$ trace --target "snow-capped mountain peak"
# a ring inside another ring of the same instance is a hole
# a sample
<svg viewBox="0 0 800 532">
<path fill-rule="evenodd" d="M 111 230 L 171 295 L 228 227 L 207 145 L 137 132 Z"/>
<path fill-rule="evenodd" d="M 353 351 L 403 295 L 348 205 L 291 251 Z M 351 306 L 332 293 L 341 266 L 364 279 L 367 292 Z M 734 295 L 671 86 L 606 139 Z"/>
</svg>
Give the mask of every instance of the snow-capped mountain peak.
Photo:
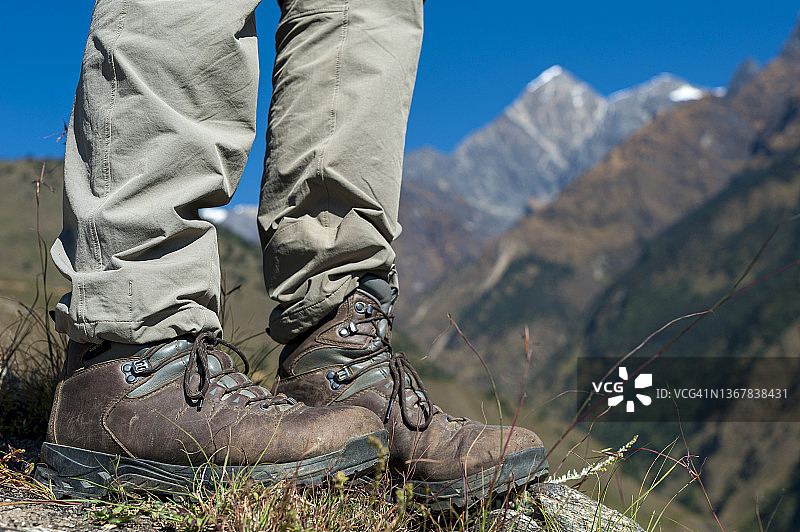
<svg viewBox="0 0 800 532">
<path fill-rule="evenodd" d="M 559 65 L 553 65 L 544 71 L 537 77 L 527 84 L 526 89 L 528 92 L 532 92 L 553 80 L 555 78 L 561 75 L 566 71 Z"/>
</svg>

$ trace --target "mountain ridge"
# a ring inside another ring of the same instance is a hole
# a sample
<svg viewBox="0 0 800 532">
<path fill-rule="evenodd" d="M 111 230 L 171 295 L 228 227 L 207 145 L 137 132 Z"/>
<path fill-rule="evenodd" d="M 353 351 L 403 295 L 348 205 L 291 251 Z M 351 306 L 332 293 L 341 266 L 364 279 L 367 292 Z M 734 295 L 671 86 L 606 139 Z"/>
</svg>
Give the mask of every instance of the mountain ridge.
<svg viewBox="0 0 800 532">
<path fill-rule="evenodd" d="M 556 65 L 549 68 L 529 83 L 523 91 L 496 118 L 466 136 L 451 154 L 441 154 L 432 166 L 429 153 L 425 153 L 426 162 L 417 169 L 417 152 L 411 151 L 406 158 L 404 179 L 412 181 L 426 181 L 432 179 L 446 183 L 476 208 L 497 218 L 498 224 L 493 230 L 497 235 L 522 215 L 528 198 L 533 196 L 542 202 L 552 201 L 564 186 L 601 157 L 613 146 L 654 117 L 659 112 L 686 101 L 687 97 L 674 94 L 678 89 L 689 88 L 692 95 L 688 99 L 698 99 L 708 92 L 670 74 L 662 73 L 640 84 L 605 97 L 561 66 Z M 517 143 L 523 152 L 513 153 Z M 443 168 L 443 163 L 453 168 L 449 171 Z M 492 189 L 486 186 L 487 177 Z"/>
<path fill-rule="evenodd" d="M 523 218 L 516 226 L 481 250 L 475 262 L 448 276 L 441 286 L 407 310 L 397 306 L 402 321 L 408 319 L 422 345 L 432 345 L 430 353 L 434 358 L 455 346 L 452 333 L 441 335 L 448 325 L 445 315 L 454 312 L 478 347 L 501 351 L 510 349 L 510 332 L 528 324 L 539 332 L 541 356 L 547 358 L 564 346 L 572 322 L 588 310 L 606 285 L 637 261 L 645 243 L 723 190 L 734 176 L 744 170 L 759 150 L 768 154 L 776 132 L 786 125 L 786 110 L 791 107 L 792 93 L 800 83 L 800 62 L 795 55 L 780 55 L 732 97 L 709 96 L 665 112 L 635 132 L 565 190 L 552 204 Z M 531 298 L 514 317 L 501 310 L 509 305 L 504 296 L 517 300 L 528 292 Z M 535 286 L 535 277 L 548 271 L 550 297 Z M 503 316 L 500 327 L 490 319 L 492 315 Z M 513 374 L 513 363 L 507 361 L 504 372 Z M 515 281 L 523 284 L 525 290 L 512 288 Z M 487 286 L 486 279 L 497 279 L 495 286 Z"/>
</svg>

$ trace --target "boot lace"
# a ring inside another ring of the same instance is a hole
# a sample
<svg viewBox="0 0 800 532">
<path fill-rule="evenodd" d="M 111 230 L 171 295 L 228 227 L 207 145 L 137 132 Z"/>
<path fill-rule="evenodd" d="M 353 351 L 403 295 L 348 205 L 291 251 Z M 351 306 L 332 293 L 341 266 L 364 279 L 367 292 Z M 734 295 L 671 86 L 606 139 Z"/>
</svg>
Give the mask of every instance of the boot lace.
<svg viewBox="0 0 800 532">
<path fill-rule="evenodd" d="M 226 375 L 239 374 L 244 374 L 244 382 L 230 387 L 226 386 L 221 396 L 243 390 L 247 390 L 255 396 L 244 401 L 245 406 L 256 403 L 261 403 L 261 407 L 266 409 L 273 405 L 284 404 L 294 405 L 297 401 L 282 394 L 272 394 L 260 386 L 254 383 L 246 376 L 249 371 L 249 362 L 244 354 L 233 344 L 224 340 L 213 332 L 206 332 L 197 336 L 190 349 L 189 358 L 184 372 L 183 387 L 186 398 L 200 407 L 212 381 Z M 141 360 L 136 363 L 141 365 L 135 373 L 140 376 L 146 376 L 154 373 L 166 365 L 185 356 L 187 350 L 182 350 L 168 357 L 151 367 L 147 361 L 150 356 L 167 344 L 161 344 L 151 348 Z M 222 356 L 229 356 L 219 348 L 220 345 L 227 347 L 239 357 L 244 363 L 244 369 L 241 373 L 234 365 L 211 375 L 211 370 L 209 364 L 209 355 Z M 192 384 L 192 376 L 197 376 L 196 385 Z"/>
<path fill-rule="evenodd" d="M 386 333 L 375 336 L 382 342 L 379 348 L 363 356 L 355 358 L 346 364 L 329 376 L 339 383 L 351 382 L 366 373 L 380 366 L 387 366 L 393 382 L 392 390 L 383 422 L 388 423 L 394 404 L 399 401 L 400 412 L 404 423 L 411 428 L 420 431 L 425 430 L 429 425 L 434 414 L 434 407 L 419 375 L 404 352 L 394 352 L 391 345 L 391 328 L 394 316 L 386 313 L 379 306 L 369 305 L 364 313 L 366 317 L 353 320 L 349 325 L 349 332 L 356 333 L 358 324 L 370 323 L 377 331 L 382 320 L 386 320 L 387 324 Z M 404 399 L 410 390 L 418 399 L 415 403 L 420 412 L 414 412 L 410 403 Z M 353 372 L 353 367 L 368 361 L 368 364 Z M 388 358 L 379 356 L 388 352 Z M 420 421 L 418 413 L 423 414 Z"/>
</svg>

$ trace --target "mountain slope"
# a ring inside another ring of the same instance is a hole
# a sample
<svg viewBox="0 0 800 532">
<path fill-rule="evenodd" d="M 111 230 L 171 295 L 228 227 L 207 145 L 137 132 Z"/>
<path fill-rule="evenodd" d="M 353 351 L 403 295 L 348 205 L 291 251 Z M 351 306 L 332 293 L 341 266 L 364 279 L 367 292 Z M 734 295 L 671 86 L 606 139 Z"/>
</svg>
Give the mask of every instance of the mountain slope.
<svg viewBox="0 0 800 532">
<path fill-rule="evenodd" d="M 555 65 L 528 84 L 524 92 L 493 121 L 470 135 L 449 156 L 429 148 L 408 153 L 404 165 L 404 180 L 399 216 L 405 231 L 397 241 L 398 269 L 406 283 L 406 293 L 413 301 L 459 264 L 473 259 L 477 250 L 510 227 L 526 212 L 540 209 L 556 198 L 569 183 L 604 156 L 609 150 L 660 113 L 703 95 L 703 91 L 674 76 L 662 74 L 640 85 L 605 98 L 561 67 Z"/>
<path fill-rule="evenodd" d="M 569 419 L 574 411 L 574 395 L 560 393 L 571 388 L 577 354 L 624 354 L 672 318 L 706 309 L 723 296 L 779 222 L 800 214 L 800 55 L 785 52 L 735 94 L 724 98 L 709 97 L 663 114 L 629 138 L 571 186 L 549 207 L 533 214 L 483 250 L 475 264 L 454 273 L 425 302 L 405 311 L 412 317 L 409 324 L 431 359 L 472 382 L 480 382 L 479 366 L 463 362 L 469 353 L 458 336 L 447 330 L 446 312 L 451 312 L 492 369 L 499 389 L 511 397 L 525 361 L 519 347 L 522 327 L 532 325 L 534 368 L 526 389 L 539 404 L 552 397 L 538 413 L 543 418 Z M 683 437 L 702 468 L 704 483 L 714 508 L 728 530 L 757 530 L 756 511 L 765 520 L 775 510 L 774 530 L 797 530 L 800 520 L 795 502 L 800 500 L 797 411 L 787 411 L 779 423 L 721 423 L 710 410 L 704 423 L 597 424 L 592 434 L 609 444 L 619 441 L 620 434 L 638 433 L 645 448 L 660 445 L 674 437 Z M 684 356 L 798 356 L 800 348 L 800 266 L 795 266 L 758 284 L 725 304 L 679 341 L 671 351 Z M 800 218 L 782 225 L 744 284 L 800 261 Z M 708 516 L 705 498 L 698 488 L 683 490 L 677 501 Z M 800 363 L 787 366 L 781 378 L 795 394 L 800 377 Z M 644 353 L 651 354 L 663 347 L 677 331 L 671 330 L 653 340 Z M 683 482 L 679 479 L 661 487 L 674 494 Z M 696 530 L 720 529 L 711 521 Z M 744 403 L 730 409 L 750 408 Z"/>
<path fill-rule="evenodd" d="M 516 363 L 504 356 L 525 324 L 532 325 L 540 343 L 538 352 L 544 360 L 561 350 L 609 282 L 637 262 L 645 244 L 723 190 L 734 176 L 745 168 L 755 151 L 767 149 L 767 141 L 785 126 L 791 111 L 791 93 L 800 83 L 800 62 L 792 55 L 781 55 L 731 98 L 709 96 L 663 113 L 611 151 L 607 157 L 573 183 L 550 206 L 523 219 L 518 225 L 482 251 L 476 263 L 447 278 L 438 290 L 411 308 L 401 310 L 423 345 L 432 345 L 431 357 L 442 356 L 446 364 L 457 345 L 452 334 L 438 335 L 447 327 L 446 314 L 452 311 L 481 349 L 486 349 L 506 375 L 514 375 Z"/>
<path fill-rule="evenodd" d="M 791 117 L 782 132 L 772 137 L 749 170 L 735 179 L 721 194 L 647 245 L 640 261 L 617 280 L 599 297 L 585 328 L 574 336 L 575 343 L 559 356 L 570 361 L 570 354 L 619 356 L 629 351 L 641 340 L 677 316 L 704 310 L 725 296 L 777 225 L 781 224 L 740 287 L 756 283 L 714 311 L 677 342 L 667 353 L 688 357 L 792 357 L 795 362 L 782 365 L 782 374 L 765 377 L 796 393 L 800 375 L 800 265 L 800 171 L 800 91 L 796 92 L 797 101 L 786 113 Z M 702 450 L 704 481 L 714 505 L 726 525 L 739 530 L 756 530 L 753 496 L 757 496 L 762 515 L 776 515 L 775 530 L 796 530 L 800 517 L 790 501 L 800 499 L 800 485 L 791 473 L 800 469 L 795 443 L 800 435 L 800 411 L 783 411 L 779 423 L 725 423 L 719 419 L 736 419 L 736 413 L 759 407 L 740 401 L 721 411 L 707 407 L 690 413 L 681 410 L 682 418 L 694 421 L 683 426 L 690 449 Z M 629 427 L 652 441 L 667 441 L 680 432 L 676 422 Z M 688 322 L 682 322 L 658 336 L 639 353 L 648 358 L 663 348 Z M 754 388 L 765 382 L 757 362 L 744 374 L 743 387 Z M 594 435 L 609 440 L 626 428 L 615 424 L 598 424 Z"/>
<path fill-rule="evenodd" d="M 429 151 L 408 154 L 403 175 L 408 182 L 444 183 L 446 188 L 455 190 L 475 209 L 495 217 L 495 225 L 490 230 L 497 234 L 515 222 L 524 213 L 531 197 L 542 205 L 554 199 L 566 185 L 606 154 L 610 149 L 661 112 L 685 101 L 702 97 L 703 91 L 674 76 L 662 74 L 643 84 L 605 98 L 561 67 L 553 66 L 529 83 L 524 92 L 493 121 L 467 137 L 451 155 L 433 159 Z"/>
</svg>

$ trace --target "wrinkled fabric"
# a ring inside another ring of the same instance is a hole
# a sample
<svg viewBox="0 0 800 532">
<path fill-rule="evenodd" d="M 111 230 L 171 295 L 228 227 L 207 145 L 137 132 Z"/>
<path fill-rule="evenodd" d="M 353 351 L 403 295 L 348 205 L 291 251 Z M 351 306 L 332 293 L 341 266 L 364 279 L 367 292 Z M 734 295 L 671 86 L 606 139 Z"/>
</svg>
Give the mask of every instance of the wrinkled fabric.
<svg viewBox="0 0 800 532">
<path fill-rule="evenodd" d="M 198 209 L 226 205 L 237 187 L 254 137 L 259 68 L 254 13 L 259 0 L 150 0 L 98 0 L 95 6 L 67 137 L 63 229 L 50 251 L 55 264 L 73 287 L 55 306 L 56 328 L 78 342 L 146 343 L 170 339 L 180 335 L 219 331 L 220 274 L 215 227 L 198 216 Z M 404 135 L 422 33 L 421 1 L 286 0 L 276 38 L 275 90 L 269 116 L 268 150 L 258 220 L 265 254 L 264 273 L 268 293 L 281 304 L 270 320 L 272 333 L 283 342 L 319 321 L 354 289 L 358 277 L 369 271 L 397 284 L 391 242 L 400 232 L 397 215 Z"/>
<path fill-rule="evenodd" d="M 270 334 L 284 344 L 320 321 L 356 289 L 359 275 L 370 271 L 397 285 L 394 269 L 395 255 L 390 245 L 401 229 L 397 221 L 406 124 L 410 106 L 422 36 L 422 2 L 418 0 L 297 0 L 283 10 L 276 36 L 277 53 L 274 72 L 265 169 L 258 220 L 264 255 L 264 274 L 268 293 L 280 303 L 270 318 Z"/>
</svg>

